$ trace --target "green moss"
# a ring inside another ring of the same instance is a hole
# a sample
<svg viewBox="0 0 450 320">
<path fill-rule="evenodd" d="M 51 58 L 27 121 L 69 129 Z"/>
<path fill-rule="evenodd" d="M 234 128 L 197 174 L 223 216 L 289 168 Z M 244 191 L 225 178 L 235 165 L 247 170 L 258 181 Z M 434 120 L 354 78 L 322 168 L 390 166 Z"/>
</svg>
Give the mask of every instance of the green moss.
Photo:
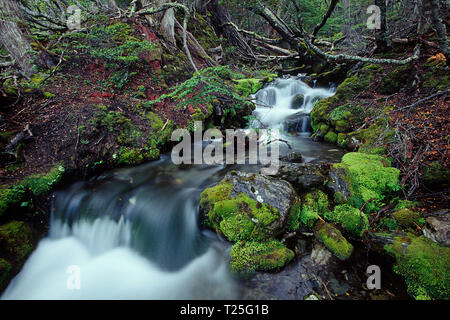
<svg viewBox="0 0 450 320">
<path fill-rule="evenodd" d="M 323 136 L 324 135 L 328 132 L 330 127 L 326 124 L 320 124 L 319 127 L 320 132 Z"/>
<path fill-rule="evenodd" d="M 2 249 L 5 253 L 7 257 L 19 264 L 23 263 L 28 256 L 31 252 L 33 248 L 32 237 L 32 229 L 23 222 L 19 221 L 12 221 L 8 223 L 0 226 L 0 242 Z"/>
<path fill-rule="evenodd" d="M 338 230 L 330 224 L 322 222 L 318 222 L 315 228 L 315 234 L 316 238 L 320 240 L 335 256 L 342 260 L 348 259 L 351 255 L 353 251 L 353 247 L 342 235 L 339 230 Z"/>
<path fill-rule="evenodd" d="M 400 66 L 395 68 L 391 71 L 387 73 L 383 76 L 381 85 L 379 86 L 378 91 L 383 94 L 392 94 L 396 92 L 401 88 L 407 84 L 407 81 L 411 74 L 411 65 L 407 64 L 407 65 Z"/>
<path fill-rule="evenodd" d="M 0 290 L 2 290 L 6 285 L 6 281 L 10 278 L 11 274 L 12 267 L 10 263 L 4 259 L 2 258 L 0 258 Z"/>
<path fill-rule="evenodd" d="M 397 204 L 394 209 L 396 210 L 406 208 L 412 208 L 416 207 L 420 205 L 420 202 L 416 201 L 403 200 L 399 200 Z"/>
<path fill-rule="evenodd" d="M 44 195 L 50 192 L 55 185 L 60 181 L 66 169 L 61 164 L 57 164 L 51 169 L 47 173 L 43 173 L 31 175 L 27 177 L 22 180 L 21 185 L 29 189 L 35 196 L 39 196 Z"/>
<path fill-rule="evenodd" d="M 249 242 L 245 243 L 241 242 L 237 243 L 232 247 L 230 255 L 231 259 L 230 263 L 233 271 L 238 272 L 267 271 L 281 268 L 283 266 L 294 258 L 294 252 L 288 249 L 280 242 L 276 240 L 271 240 L 264 242 Z"/>
<path fill-rule="evenodd" d="M 243 97 L 247 97 L 251 94 L 255 93 L 263 87 L 263 83 L 262 79 L 241 79 L 233 81 L 236 83 L 235 89 L 237 93 Z"/>
<path fill-rule="evenodd" d="M 235 198 L 220 201 L 215 203 L 213 208 L 208 214 L 211 225 L 216 228 L 216 232 L 223 234 L 229 241 L 250 240 L 261 240 L 272 236 L 267 228 L 279 218 L 279 212 L 274 208 L 264 203 L 260 203 L 248 197 L 245 193 L 241 193 Z"/>
<path fill-rule="evenodd" d="M 215 203 L 218 202 L 229 199 L 233 185 L 230 183 L 222 182 L 214 186 L 206 189 L 200 194 L 200 207 L 208 213 L 213 208 Z"/>
<path fill-rule="evenodd" d="M 393 244 L 386 245 L 385 249 L 396 258 L 398 264 L 394 267 L 394 271 L 403 276 L 408 286 L 408 292 L 417 298 L 422 298 L 427 297 L 435 299 L 450 299 L 450 279 L 449 275 L 450 257 L 450 248 L 441 246 L 424 237 L 407 236 L 409 237 L 400 237 L 395 240 Z M 407 244 L 405 250 L 403 244 Z"/>
<path fill-rule="evenodd" d="M 337 142 L 339 146 L 344 147 L 346 143 L 347 139 L 347 135 L 343 133 L 338 133 L 337 138 Z"/>
<path fill-rule="evenodd" d="M 378 226 L 382 229 L 387 229 L 391 231 L 396 230 L 398 229 L 398 225 L 395 219 L 391 218 L 381 218 Z"/>
<path fill-rule="evenodd" d="M 149 121 L 153 130 L 160 130 L 163 128 L 164 124 L 164 122 L 156 113 L 152 112 L 148 112 L 147 114 L 146 112 L 145 118 Z"/>
<path fill-rule="evenodd" d="M 52 98 L 56 97 L 56 95 L 52 93 L 48 92 L 44 92 L 44 97 L 48 98 Z"/>
<path fill-rule="evenodd" d="M 366 229 L 368 231 L 369 223 L 367 216 L 359 210 L 349 205 L 343 204 L 345 205 L 339 205 L 334 208 L 333 212 L 327 213 L 325 216 L 326 219 L 333 222 L 338 223 L 347 231 L 351 233 L 352 235 L 360 237 Z"/>
<path fill-rule="evenodd" d="M 13 206 L 16 205 L 22 201 L 25 195 L 26 189 L 22 186 L 18 185 L 20 186 L 14 186 L 10 188 L 6 188 L 0 189 L 0 216 L 2 216 L 7 210 L 8 209 Z"/>
<path fill-rule="evenodd" d="M 294 231 L 298 230 L 300 226 L 301 210 L 302 206 L 301 205 L 301 201 L 297 201 L 291 208 L 290 210 L 289 217 L 287 223 L 287 230 L 290 231 Z"/>
<path fill-rule="evenodd" d="M 300 222 L 305 226 L 311 228 L 318 219 L 319 215 L 328 211 L 329 204 L 327 195 L 319 190 L 318 190 L 305 194 L 300 217 Z"/>
<path fill-rule="evenodd" d="M 330 143 L 336 143 L 337 141 L 337 134 L 332 131 L 330 131 L 324 136 L 324 140 Z"/>
<path fill-rule="evenodd" d="M 397 223 L 403 227 L 408 228 L 415 228 L 415 226 L 419 224 L 420 215 L 419 213 L 406 208 L 397 211 L 393 213 L 393 217 L 397 222 Z"/>
<path fill-rule="evenodd" d="M 341 163 L 333 165 L 336 168 L 342 168 L 345 170 L 351 193 L 349 201 L 355 208 L 361 208 L 366 202 L 365 212 L 371 212 L 380 208 L 379 206 L 386 194 L 399 189 L 399 169 L 388 167 L 389 161 L 378 155 L 370 155 L 358 152 L 359 153 L 348 153 L 343 156 Z"/>
</svg>

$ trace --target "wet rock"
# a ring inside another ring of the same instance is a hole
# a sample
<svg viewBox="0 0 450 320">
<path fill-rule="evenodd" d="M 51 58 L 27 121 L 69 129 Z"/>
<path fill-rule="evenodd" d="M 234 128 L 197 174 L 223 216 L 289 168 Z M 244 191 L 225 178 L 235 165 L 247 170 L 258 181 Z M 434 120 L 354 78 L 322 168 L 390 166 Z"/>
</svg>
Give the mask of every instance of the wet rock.
<svg viewBox="0 0 450 320">
<path fill-rule="evenodd" d="M 304 95 L 300 94 L 296 94 L 298 95 L 295 95 L 291 103 L 291 108 L 294 109 L 298 109 L 302 107 L 304 102 Z"/>
<path fill-rule="evenodd" d="M 436 212 L 431 216 L 425 219 L 427 224 L 423 231 L 424 236 L 428 238 L 437 243 L 450 247 L 450 213 L 447 209 Z"/>
<path fill-rule="evenodd" d="M 302 163 L 303 161 L 302 153 L 293 151 L 286 155 L 281 157 L 280 160 L 280 161 L 284 162 L 297 163 Z"/>
<path fill-rule="evenodd" d="M 203 191 L 200 197 L 200 211 L 204 221 L 221 233 L 230 241 L 247 240 L 257 241 L 265 239 L 278 234 L 284 230 L 289 218 L 290 209 L 298 200 L 297 194 L 289 182 L 255 173 L 248 173 L 232 171 L 226 175 L 224 179 L 216 185 Z"/>
<path fill-rule="evenodd" d="M 346 203 L 351 195 L 351 188 L 347 174 L 346 170 L 343 168 L 338 168 L 334 167 L 330 169 L 329 177 L 329 181 L 327 186 L 334 194 L 334 199 L 336 203 Z"/>
<path fill-rule="evenodd" d="M 284 129 L 289 132 L 310 132 L 311 130 L 310 119 L 310 115 L 306 113 L 297 113 L 287 118 L 284 123 Z"/>
<path fill-rule="evenodd" d="M 349 258 L 353 251 L 353 247 L 342 235 L 339 230 L 330 224 L 321 221 L 316 224 L 314 231 L 316 236 L 337 258 L 341 260 L 345 260 Z"/>
<path fill-rule="evenodd" d="M 280 242 L 276 240 L 270 240 L 272 241 L 260 242 L 238 242 L 232 247 L 230 255 L 231 259 L 230 263 L 233 271 L 238 272 L 266 271 L 279 269 L 294 258 L 294 252 L 287 248 Z"/>
<path fill-rule="evenodd" d="M 302 190 L 305 190 L 323 185 L 328 173 L 328 167 L 326 164 L 316 163 L 297 163 L 281 162 L 278 172 L 274 177 L 277 177 L 285 180 L 289 182 L 294 186 Z"/>
<path fill-rule="evenodd" d="M 339 274 L 342 269 L 341 261 L 335 257 L 319 242 L 313 240 L 312 247 L 308 254 L 299 259 L 295 260 L 288 265 L 280 273 L 274 273 L 258 272 L 250 279 L 241 282 L 242 286 L 241 298 L 245 299 L 260 300 L 258 299 L 271 300 L 277 299 L 284 300 L 303 300 L 312 295 L 319 299 L 332 299 L 336 297 L 335 294 L 331 288 L 325 289 L 324 283 L 328 283 L 333 279 L 334 283 L 339 283 L 336 287 L 340 293 L 345 285 L 343 279 L 336 281 L 338 277 L 343 277 Z M 354 287 L 360 283 L 350 283 L 349 286 Z"/>
</svg>

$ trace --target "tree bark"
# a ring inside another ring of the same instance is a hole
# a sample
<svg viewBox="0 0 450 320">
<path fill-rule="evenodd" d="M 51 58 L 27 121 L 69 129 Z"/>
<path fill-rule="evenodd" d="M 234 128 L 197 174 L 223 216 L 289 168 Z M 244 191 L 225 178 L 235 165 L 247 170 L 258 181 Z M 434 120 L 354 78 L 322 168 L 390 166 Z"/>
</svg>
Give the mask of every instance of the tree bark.
<svg viewBox="0 0 450 320">
<path fill-rule="evenodd" d="M 381 13 L 380 19 L 381 21 L 380 28 L 376 33 L 376 48 L 375 52 L 382 53 L 388 52 L 391 48 L 391 46 L 387 32 L 387 13 L 386 0 L 376 0 L 375 3 L 380 9 L 380 15 Z"/>
<path fill-rule="evenodd" d="M 29 34 L 26 29 L 22 30 L 18 24 L 23 24 L 23 19 L 17 2 L 13 0 L 0 0 L 0 42 L 9 53 L 15 62 L 19 65 L 20 69 L 24 75 L 29 76 L 33 74 L 33 60 L 31 43 Z"/>
<path fill-rule="evenodd" d="M 433 26 L 437 36 L 439 46 L 447 61 L 447 66 L 450 62 L 450 57 L 449 46 L 446 31 L 446 27 L 443 22 L 439 8 L 440 8 L 439 4 L 439 0 L 425 0 L 429 2 L 430 7 L 431 11 L 431 15 Z"/>
<path fill-rule="evenodd" d="M 231 21 L 225 8 L 221 5 L 219 5 L 218 0 L 211 0 L 207 5 L 207 10 L 212 14 L 211 20 L 217 33 L 222 35 L 229 41 L 231 45 L 237 47 L 238 51 L 244 55 L 254 57 L 253 51 L 249 45 L 235 27 L 230 23 Z"/>
</svg>

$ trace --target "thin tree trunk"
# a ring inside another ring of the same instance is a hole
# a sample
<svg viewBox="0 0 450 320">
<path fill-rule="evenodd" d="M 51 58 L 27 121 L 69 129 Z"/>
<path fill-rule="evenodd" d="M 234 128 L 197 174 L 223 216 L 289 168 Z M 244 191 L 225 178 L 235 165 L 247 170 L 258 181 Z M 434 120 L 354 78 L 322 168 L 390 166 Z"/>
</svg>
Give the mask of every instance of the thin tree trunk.
<svg viewBox="0 0 450 320">
<path fill-rule="evenodd" d="M 208 11 L 212 14 L 211 20 L 214 25 L 216 32 L 221 34 L 229 41 L 231 45 L 236 46 L 241 53 L 246 56 L 254 56 L 253 52 L 251 48 L 242 36 L 230 22 L 231 21 L 227 13 L 225 8 L 221 5 L 219 5 L 218 0 L 212 0 L 208 3 L 207 7 Z"/>
<path fill-rule="evenodd" d="M 330 17 L 334 10 L 339 0 L 332 0 L 328 9 L 327 12 L 323 18 L 321 23 L 315 27 L 313 33 L 313 37 L 316 37 L 321 28 L 325 25 L 329 17 Z"/>
<path fill-rule="evenodd" d="M 376 52 L 380 53 L 384 53 L 390 50 L 391 46 L 387 32 L 387 13 L 386 0 L 376 0 L 375 3 L 380 9 L 380 15 L 381 13 L 380 19 L 381 21 L 380 28 L 376 33 Z"/>
<path fill-rule="evenodd" d="M 438 39 L 438 43 L 441 50 L 446 58 L 448 65 L 450 62 L 450 57 L 449 46 L 447 37 L 446 32 L 446 27 L 443 22 L 439 8 L 440 9 L 439 0 L 427 0 L 429 3 L 431 11 L 431 16 L 434 30 L 435 30 Z"/>
<path fill-rule="evenodd" d="M 19 66 L 24 75 L 29 76 L 33 74 L 33 60 L 31 43 L 29 35 L 27 31 L 23 31 L 19 26 L 19 24 L 23 24 L 23 19 L 17 2 L 13 0 L 0 0 L 0 42 Z"/>
</svg>

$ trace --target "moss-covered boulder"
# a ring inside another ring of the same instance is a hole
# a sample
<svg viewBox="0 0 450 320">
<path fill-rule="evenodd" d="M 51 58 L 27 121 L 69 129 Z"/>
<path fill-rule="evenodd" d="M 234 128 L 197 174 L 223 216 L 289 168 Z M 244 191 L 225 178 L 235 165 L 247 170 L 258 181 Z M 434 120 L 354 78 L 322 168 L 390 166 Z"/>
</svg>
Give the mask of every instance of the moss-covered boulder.
<svg viewBox="0 0 450 320">
<path fill-rule="evenodd" d="M 327 142 L 332 143 L 336 143 L 337 141 L 337 134 L 332 131 L 330 131 L 324 136 L 324 140 Z"/>
<path fill-rule="evenodd" d="M 314 223 L 319 219 L 319 215 L 329 211 L 329 204 L 327 195 L 323 192 L 319 190 L 314 191 L 306 194 L 303 199 L 303 203 L 300 216 L 300 220 L 302 225 L 309 228 L 313 227 Z"/>
<path fill-rule="evenodd" d="M 339 205 L 334 208 L 333 212 L 328 212 L 323 216 L 330 221 L 339 224 L 348 232 L 354 236 L 360 237 L 367 229 L 368 231 L 369 223 L 367 216 L 359 210 L 349 205 L 343 204 L 345 205 Z"/>
<path fill-rule="evenodd" d="M 264 79 L 239 79 L 233 81 L 237 84 L 236 85 L 235 89 L 238 94 L 244 97 L 246 97 L 250 95 L 250 94 L 254 94 L 263 87 L 264 83 Z"/>
<path fill-rule="evenodd" d="M 33 248 L 32 231 L 30 227 L 21 221 L 12 221 L 0 227 L 0 236 L 1 252 L 5 259 L 8 259 L 8 261 L 13 261 L 17 263 L 22 263 L 31 252 Z"/>
<path fill-rule="evenodd" d="M 239 172 L 234 171 L 227 174 L 223 180 L 216 185 L 203 191 L 200 197 L 200 210 L 203 222 L 225 236 L 229 241 L 248 240 L 259 240 L 280 234 L 285 228 L 290 216 L 291 208 L 298 200 L 296 192 L 287 181 L 276 179 L 258 174 Z"/>
<path fill-rule="evenodd" d="M 16 184 L 16 185 L 0 189 L 0 217 L 9 209 L 19 204 L 25 199 L 27 192 L 31 192 L 35 196 L 42 196 L 48 194 L 61 180 L 65 171 L 65 167 L 61 164 L 57 162 L 49 171 L 41 173 L 29 175 Z"/>
<path fill-rule="evenodd" d="M 449 275 L 450 269 L 450 248 L 441 246 L 424 237 L 411 236 L 397 237 L 393 243 L 385 246 L 385 250 L 396 258 L 397 264 L 394 268 L 394 271 L 403 276 L 408 286 L 408 292 L 416 298 L 423 299 L 450 299 L 450 279 Z"/>
<path fill-rule="evenodd" d="M 338 258 L 342 260 L 348 259 L 351 255 L 353 251 L 353 246 L 342 236 L 341 232 L 332 225 L 321 221 L 320 221 L 315 225 L 314 231 L 315 237 L 319 240 Z"/>
<path fill-rule="evenodd" d="M 232 247 L 230 255 L 231 259 L 230 263 L 233 272 L 238 272 L 266 271 L 279 269 L 294 258 L 294 252 L 286 247 L 280 242 L 276 240 L 272 240 L 264 242 L 238 242 Z"/>
<path fill-rule="evenodd" d="M 339 203 L 347 203 L 356 208 L 362 208 L 364 205 L 364 212 L 370 212 L 379 209 L 385 196 L 391 192 L 399 189 L 399 170 L 389 166 L 389 161 L 381 156 L 375 155 L 371 155 L 357 152 L 359 153 L 348 153 L 343 156 L 341 163 L 334 164 L 330 172 L 330 180 L 327 185 L 335 194 L 335 201 Z"/>
<path fill-rule="evenodd" d="M 31 228 L 25 223 L 21 221 L 13 221 L 0 226 L 0 291 L 5 288 L 12 276 L 18 272 L 28 256 L 29 256 L 33 249 L 33 234 Z"/>
<path fill-rule="evenodd" d="M 409 209 L 405 208 L 393 212 L 392 217 L 396 220 L 397 224 L 403 227 L 408 228 L 415 228 L 415 226 L 419 224 L 420 215 L 419 213 Z"/>
</svg>

